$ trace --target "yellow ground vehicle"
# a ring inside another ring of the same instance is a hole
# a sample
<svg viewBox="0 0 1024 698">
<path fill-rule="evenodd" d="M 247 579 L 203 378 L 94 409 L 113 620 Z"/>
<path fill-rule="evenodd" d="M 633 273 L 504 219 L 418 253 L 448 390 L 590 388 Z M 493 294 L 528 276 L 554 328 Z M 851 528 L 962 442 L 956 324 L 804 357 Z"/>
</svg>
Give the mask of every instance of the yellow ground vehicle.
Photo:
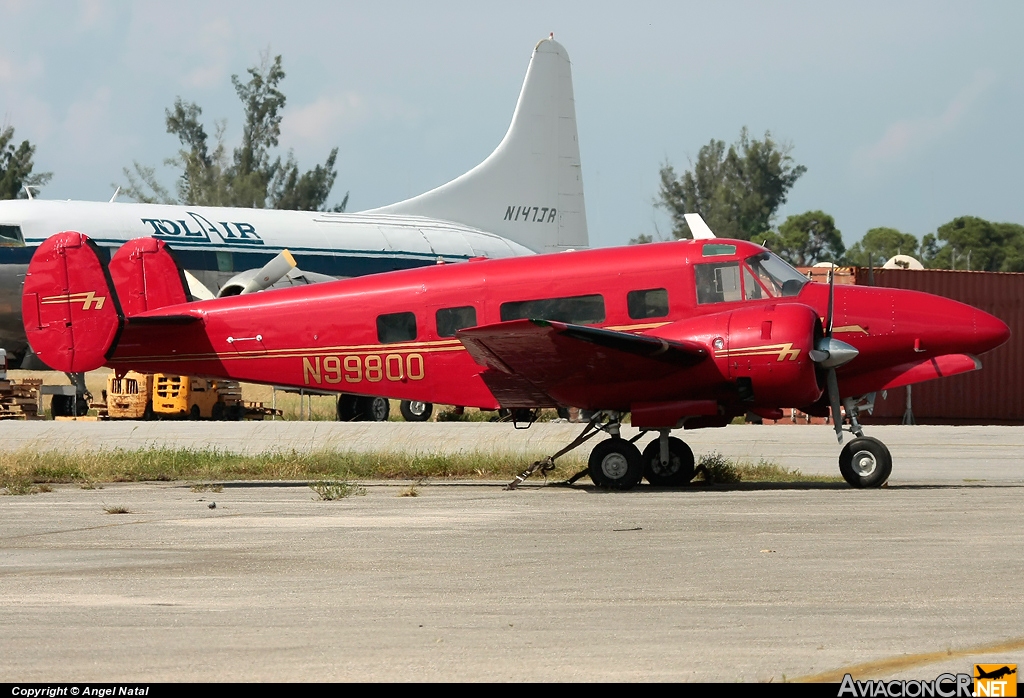
<svg viewBox="0 0 1024 698">
<path fill-rule="evenodd" d="M 247 408 L 242 402 L 240 385 L 236 382 L 166 374 L 148 375 L 130 371 L 121 378 L 112 373 L 107 380 L 106 400 L 108 415 L 110 419 L 144 419 L 165 418 L 210 419 L 218 420 L 231 419 L 241 419 L 247 416 Z"/>
<path fill-rule="evenodd" d="M 151 398 L 152 392 L 153 376 L 130 371 L 119 379 L 114 372 L 107 377 L 106 400 L 108 417 L 112 419 L 152 419 L 154 415 Z"/>
<path fill-rule="evenodd" d="M 245 411 L 241 399 L 241 389 L 237 382 L 158 373 L 153 376 L 152 400 L 153 411 L 157 417 L 186 417 L 192 419 L 208 418 L 216 420 L 244 418 Z"/>
</svg>

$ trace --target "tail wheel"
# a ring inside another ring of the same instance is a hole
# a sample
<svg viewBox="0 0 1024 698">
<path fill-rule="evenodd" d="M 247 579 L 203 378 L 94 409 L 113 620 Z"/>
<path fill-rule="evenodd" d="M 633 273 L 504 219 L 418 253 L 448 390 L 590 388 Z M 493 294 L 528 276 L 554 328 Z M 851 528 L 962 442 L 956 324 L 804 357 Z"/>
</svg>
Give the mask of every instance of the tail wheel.
<svg viewBox="0 0 1024 698">
<path fill-rule="evenodd" d="M 432 414 L 433 407 L 432 403 L 417 401 L 403 400 L 400 404 L 400 410 L 403 417 L 406 421 L 413 422 L 421 422 L 428 421 Z"/>
<path fill-rule="evenodd" d="M 644 450 L 642 455 L 644 470 L 644 476 L 650 484 L 658 486 L 681 486 L 690 482 L 695 475 L 695 459 L 692 451 L 686 443 L 676 437 L 668 437 L 669 456 L 668 463 L 663 465 L 661 459 L 660 438 L 652 441 Z"/>
<path fill-rule="evenodd" d="M 862 488 L 881 487 L 887 480 L 891 473 L 892 467 L 892 457 L 886 446 L 879 440 L 869 437 L 859 437 L 850 442 L 842 449 L 839 459 L 840 472 L 845 480 L 853 487 Z"/>
<path fill-rule="evenodd" d="M 608 489 L 628 490 L 638 484 L 643 476 L 643 459 L 635 445 L 621 438 L 611 438 L 597 444 L 591 453 L 588 466 L 589 475 L 596 486 Z"/>
</svg>

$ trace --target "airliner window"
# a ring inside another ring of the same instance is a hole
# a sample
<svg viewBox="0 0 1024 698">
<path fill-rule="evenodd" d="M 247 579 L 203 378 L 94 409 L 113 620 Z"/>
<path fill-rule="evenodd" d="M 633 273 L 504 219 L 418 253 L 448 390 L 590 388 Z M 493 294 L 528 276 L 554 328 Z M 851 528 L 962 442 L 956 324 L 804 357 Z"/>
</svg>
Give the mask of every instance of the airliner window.
<svg viewBox="0 0 1024 698">
<path fill-rule="evenodd" d="M 24 240 L 21 231 L 20 226 L 0 225 L 0 245 L 5 247 L 16 246 L 20 247 L 24 246 Z"/>
<path fill-rule="evenodd" d="M 627 294 L 627 306 L 629 317 L 633 319 L 641 319 L 663 317 L 668 316 L 668 296 L 666 288 L 632 291 Z"/>
<path fill-rule="evenodd" d="M 576 324 L 596 324 L 605 321 L 605 306 L 603 296 L 595 294 L 582 296 L 534 300 L 504 303 L 500 307 L 500 316 L 502 321 L 521 319 L 544 319 Z"/>
<path fill-rule="evenodd" d="M 378 315 L 376 322 L 377 326 L 378 341 L 383 344 L 416 340 L 416 321 L 415 314 L 411 312 Z"/>
<path fill-rule="evenodd" d="M 741 300 L 739 262 L 726 262 L 694 265 L 697 293 L 697 300 L 699 304 L 715 303 Z"/>
<path fill-rule="evenodd" d="M 746 259 L 753 272 L 769 290 L 772 295 L 779 296 L 796 296 L 808 282 L 807 278 L 773 253 L 766 251 Z"/>
<path fill-rule="evenodd" d="M 447 308 L 441 309 L 436 312 L 436 318 L 437 332 L 439 337 L 454 337 L 457 330 L 468 327 L 473 327 L 477 325 L 476 312 L 474 306 L 464 306 L 466 307 Z"/>
</svg>

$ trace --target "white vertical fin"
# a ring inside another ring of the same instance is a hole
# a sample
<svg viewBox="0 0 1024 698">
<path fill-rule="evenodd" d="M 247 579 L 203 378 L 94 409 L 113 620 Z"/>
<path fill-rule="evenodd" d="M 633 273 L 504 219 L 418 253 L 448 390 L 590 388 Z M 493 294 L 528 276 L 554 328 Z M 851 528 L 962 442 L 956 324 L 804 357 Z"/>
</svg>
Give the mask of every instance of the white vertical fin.
<svg viewBox="0 0 1024 698">
<path fill-rule="evenodd" d="M 585 210 L 570 61 L 566 50 L 551 37 L 536 45 L 509 129 L 493 153 L 475 168 L 446 184 L 416 197 L 371 211 L 375 213 L 411 214 L 450 220 L 503 236 L 538 252 L 549 252 L 589 247 Z"/>
<path fill-rule="evenodd" d="M 688 213 L 683 215 L 692 235 L 693 239 L 715 239 L 716 237 L 701 216 L 696 213 Z"/>
</svg>

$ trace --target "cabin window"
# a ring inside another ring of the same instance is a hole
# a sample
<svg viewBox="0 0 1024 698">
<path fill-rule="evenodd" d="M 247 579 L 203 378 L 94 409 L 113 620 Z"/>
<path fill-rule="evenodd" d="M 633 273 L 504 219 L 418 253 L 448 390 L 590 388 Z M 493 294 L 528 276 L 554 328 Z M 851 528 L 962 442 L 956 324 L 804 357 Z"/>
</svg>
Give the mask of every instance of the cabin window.
<svg viewBox="0 0 1024 698">
<path fill-rule="evenodd" d="M 702 256 L 707 257 L 715 256 L 732 255 L 736 254 L 736 246 L 731 244 L 707 243 L 702 247 Z"/>
<path fill-rule="evenodd" d="M 376 321 L 378 337 L 378 341 L 383 344 L 411 341 L 416 339 L 416 321 L 415 314 L 411 312 L 404 312 L 382 315 L 378 316 Z"/>
<path fill-rule="evenodd" d="M 740 271 L 738 261 L 701 264 L 694 266 L 697 294 L 697 303 L 703 304 L 734 301 L 738 301 L 742 299 L 740 283 Z"/>
<path fill-rule="evenodd" d="M 13 246 L 24 247 L 24 241 L 20 226 L 5 225 L 0 225 L 0 246 Z"/>
<path fill-rule="evenodd" d="M 597 294 L 581 296 L 521 301 L 504 303 L 500 307 L 500 316 L 502 321 L 521 319 L 537 319 L 550 320 L 576 324 L 596 324 L 605 321 L 605 306 L 603 296 Z"/>
<path fill-rule="evenodd" d="M 668 296 L 666 288 L 632 291 L 627 294 L 628 316 L 633 319 L 640 319 L 664 317 L 668 315 Z"/>
<path fill-rule="evenodd" d="M 217 266 L 219 272 L 234 272 L 233 253 L 231 252 L 224 252 L 218 251 L 216 254 Z"/>
<path fill-rule="evenodd" d="M 462 307 L 448 308 L 441 309 L 436 312 L 436 320 L 437 332 L 439 337 L 454 337 L 457 330 L 468 327 L 472 327 L 477 325 L 476 309 L 472 306 L 466 306 Z"/>
</svg>

